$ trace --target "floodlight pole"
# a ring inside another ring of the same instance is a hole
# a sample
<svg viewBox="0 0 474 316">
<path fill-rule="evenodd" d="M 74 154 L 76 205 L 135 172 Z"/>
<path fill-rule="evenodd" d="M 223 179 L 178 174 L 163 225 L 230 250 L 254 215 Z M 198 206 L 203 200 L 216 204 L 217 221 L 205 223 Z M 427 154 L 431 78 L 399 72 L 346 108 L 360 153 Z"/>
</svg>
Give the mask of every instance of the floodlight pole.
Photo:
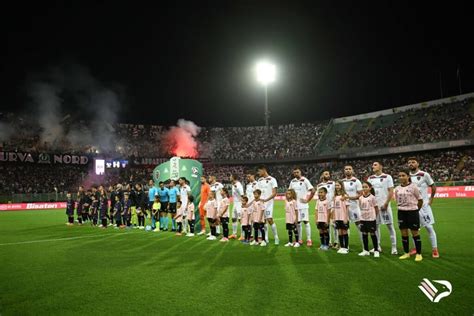
<svg viewBox="0 0 474 316">
<path fill-rule="evenodd" d="M 264 84 L 265 96 L 265 114 L 264 112 L 265 120 L 265 126 L 267 130 L 269 126 L 269 116 L 270 116 L 268 108 L 268 93 L 267 84 Z"/>
</svg>

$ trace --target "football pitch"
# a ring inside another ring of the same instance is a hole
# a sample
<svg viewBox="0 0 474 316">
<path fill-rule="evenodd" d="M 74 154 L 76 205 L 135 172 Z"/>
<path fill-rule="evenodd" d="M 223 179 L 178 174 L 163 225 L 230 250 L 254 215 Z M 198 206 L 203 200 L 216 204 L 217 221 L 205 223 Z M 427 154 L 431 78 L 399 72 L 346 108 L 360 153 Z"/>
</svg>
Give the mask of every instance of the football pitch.
<svg viewBox="0 0 474 316">
<path fill-rule="evenodd" d="M 421 231 L 424 260 L 418 264 L 413 258 L 403 261 L 390 254 L 390 242 L 387 229 L 382 227 L 382 253 L 380 258 L 358 256 L 361 246 L 355 227 L 351 225 L 350 254 L 338 255 L 335 250 L 324 252 L 318 250 L 320 237 L 312 220 L 314 247 L 284 248 L 288 237 L 284 227 L 284 215 L 283 202 L 276 202 L 275 215 L 281 242 L 279 246 L 272 245 L 273 236 L 270 231 L 271 243 L 266 247 L 244 245 L 235 240 L 225 244 L 200 237 L 178 237 L 169 232 L 147 232 L 140 230 L 122 230 L 93 228 L 88 225 L 67 227 L 64 210 L 0 212 L 0 315 L 52 314 L 56 315 L 123 314 L 176 314 L 185 315 L 284 314 L 288 315 L 343 314 L 447 314 L 470 315 L 474 314 L 474 246 L 474 216 L 473 199 L 438 199 L 433 203 L 440 254 L 440 259 L 431 259 L 431 249 L 426 230 Z M 452 285 L 452 294 L 437 303 L 431 302 L 418 288 L 423 278 L 427 278 L 442 292 L 444 287 L 433 280 L 448 280 Z M 401 253 L 400 233 L 397 229 L 398 248 Z M 314 201 L 310 209 L 314 219 Z"/>
</svg>

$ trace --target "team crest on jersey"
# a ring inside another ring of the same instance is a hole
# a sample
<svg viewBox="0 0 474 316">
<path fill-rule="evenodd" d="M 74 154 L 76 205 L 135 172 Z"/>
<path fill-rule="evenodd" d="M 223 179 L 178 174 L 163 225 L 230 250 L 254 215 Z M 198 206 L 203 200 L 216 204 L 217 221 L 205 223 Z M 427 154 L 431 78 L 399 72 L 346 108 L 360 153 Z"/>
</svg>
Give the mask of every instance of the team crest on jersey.
<svg viewBox="0 0 474 316">
<path fill-rule="evenodd" d="M 196 167 L 192 167 L 192 172 L 193 174 L 197 174 L 198 172 L 198 168 Z"/>
<path fill-rule="evenodd" d="M 383 179 L 381 177 L 380 182 L 383 182 Z"/>
<path fill-rule="evenodd" d="M 354 185 L 353 184 L 353 182 L 350 182 L 350 186 Z"/>
</svg>

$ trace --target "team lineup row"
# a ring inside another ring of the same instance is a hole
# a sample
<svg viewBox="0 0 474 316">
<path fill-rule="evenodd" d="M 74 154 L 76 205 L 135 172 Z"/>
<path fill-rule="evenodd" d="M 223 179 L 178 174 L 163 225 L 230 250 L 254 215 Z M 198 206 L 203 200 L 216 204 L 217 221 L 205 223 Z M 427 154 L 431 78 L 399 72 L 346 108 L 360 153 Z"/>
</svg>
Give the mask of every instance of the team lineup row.
<svg viewBox="0 0 474 316">
<path fill-rule="evenodd" d="M 344 180 L 332 181 L 328 170 L 322 173 L 320 183 L 314 188 L 298 167 L 293 169 L 293 177 L 286 192 L 285 217 L 288 240 L 285 246 L 299 247 L 303 245 L 303 225 L 306 233 L 306 245 L 312 247 L 311 226 L 309 220 L 309 203 L 317 192 L 315 216 L 321 244 L 320 249 L 324 251 L 331 247 L 338 248 L 338 253 L 346 255 L 349 251 L 349 229 L 351 221 L 358 230 L 363 250 L 359 255 L 367 256 L 373 253 L 375 258 L 380 255 L 380 225 L 387 226 L 392 246 L 391 254 L 397 255 L 397 241 L 390 202 L 394 198 L 398 206 L 398 219 L 404 253 L 399 259 L 406 259 L 416 253 L 416 261 L 422 260 L 419 227 L 426 227 L 432 246 L 432 257 L 439 258 L 436 235 L 433 228 L 434 220 L 431 208 L 436 188 L 429 174 L 419 170 L 417 159 L 413 157 L 408 160 L 408 169 L 400 172 L 398 177 L 400 185 L 395 188 L 392 177 L 382 172 L 382 165 L 375 161 L 372 166 L 373 174 L 363 183 L 355 177 L 351 166 L 344 166 Z M 213 175 L 208 178 L 201 177 L 201 199 L 199 205 L 199 219 L 201 230 L 197 235 L 206 235 L 206 223 L 210 228 L 207 239 L 216 240 L 222 230 L 221 243 L 237 238 L 240 223 L 240 241 L 245 244 L 265 246 L 269 243 L 269 229 L 273 231 L 275 245 L 280 243 L 276 225 L 273 219 L 273 202 L 276 195 L 277 180 L 269 175 L 265 166 L 259 166 L 256 174 L 252 171 L 247 172 L 247 184 L 245 189 L 235 175 L 231 175 L 232 189 L 225 188 Z M 95 188 L 87 194 L 79 190 L 76 209 L 79 224 L 89 219 L 94 226 L 100 218 L 100 227 L 107 228 L 107 221 L 118 228 L 145 228 L 145 217 L 151 217 L 151 228 L 155 231 L 168 231 L 170 218 L 173 230 L 179 235 L 195 236 L 194 227 L 196 222 L 194 201 L 189 184 L 185 178 L 180 178 L 177 186 L 173 180 L 166 184 L 161 182 L 157 189 L 151 180 L 148 198 L 139 183 L 134 190 L 123 192 L 119 186 L 110 194 L 111 208 L 108 214 L 108 196 L 103 187 Z M 67 204 L 68 224 L 73 225 L 75 203 L 69 193 Z M 415 245 L 415 249 L 409 250 L 408 231 L 411 231 Z M 367 236 L 371 236 L 374 248 L 369 251 Z M 229 235 L 229 222 L 232 222 L 232 234 Z"/>
</svg>

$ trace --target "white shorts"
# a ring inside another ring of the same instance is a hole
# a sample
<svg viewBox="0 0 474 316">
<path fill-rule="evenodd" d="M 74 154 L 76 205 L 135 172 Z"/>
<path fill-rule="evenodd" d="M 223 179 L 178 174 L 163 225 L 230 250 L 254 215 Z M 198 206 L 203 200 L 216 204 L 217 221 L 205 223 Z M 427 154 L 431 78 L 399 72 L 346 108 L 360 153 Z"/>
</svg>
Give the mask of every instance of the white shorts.
<svg viewBox="0 0 474 316">
<path fill-rule="evenodd" d="M 358 205 L 353 205 L 355 206 L 349 205 L 349 218 L 350 222 L 356 222 L 360 221 L 360 209 Z"/>
<path fill-rule="evenodd" d="M 265 204 L 266 209 L 265 207 L 264 218 L 267 219 L 273 219 L 273 204 L 274 206 L 273 200 L 270 201 Z"/>
<path fill-rule="evenodd" d="M 435 222 L 431 206 L 427 203 L 423 205 L 419 212 L 420 222 L 420 227 L 424 227 L 428 225 L 433 225 Z"/>
<path fill-rule="evenodd" d="M 298 209 L 298 221 L 301 222 L 309 222 L 309 208 L 306 208 L 302 209 Z"/>
<path fill-rule="evenodd" d="M 238 205 L 234 204 L 232 210 L 232 220 L 240 220 L 241 218 L 241 205 Z"/>
<path fill-rule="evenodd" d="M 376 222 L 378 225 L 383 224 L 393 224 L 393 215 L 392 210 L 390 205 L 389 205 L 386 211 L 382 211 L 380 205 L 379 208 L 379 212 L 377 216 L 377 220 Z"/>
</svg>

